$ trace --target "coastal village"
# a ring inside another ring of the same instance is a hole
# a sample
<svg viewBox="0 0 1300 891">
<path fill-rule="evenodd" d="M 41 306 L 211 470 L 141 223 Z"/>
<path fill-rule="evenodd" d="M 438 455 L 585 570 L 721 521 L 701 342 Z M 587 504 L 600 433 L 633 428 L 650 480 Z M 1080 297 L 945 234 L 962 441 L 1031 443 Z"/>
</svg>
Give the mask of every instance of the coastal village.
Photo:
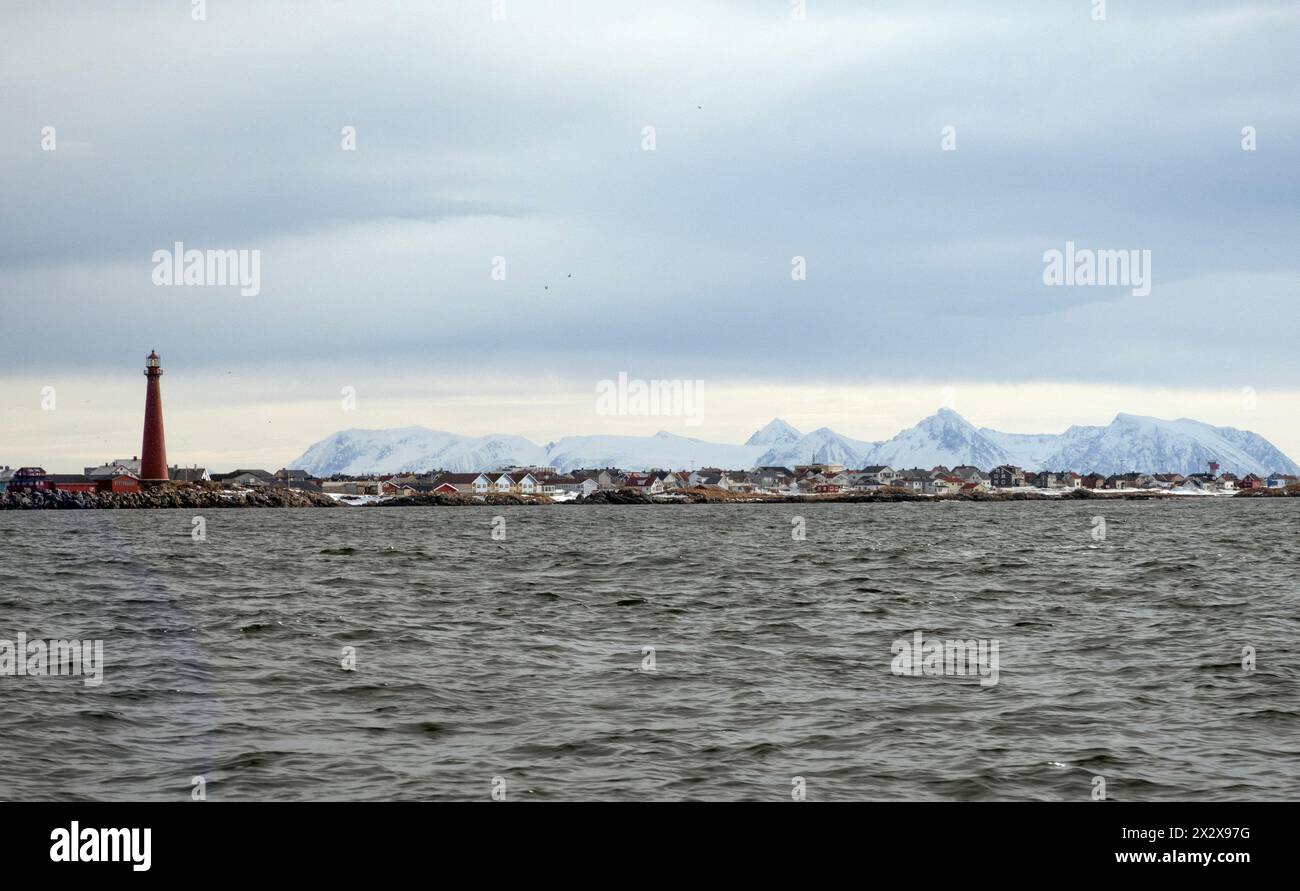
<svg viewBox="0 0 1300 891">
<path fill-rule="evenodd" d="M 0 507 L 189 507 L 201 502 L 230 506 L 330 506 L 340 504 L 494 502 L 511 499 L 528 502 L 595 502 L 791 500 L 861 500 L 919 498 L 1085 497 L 1092 494 L 1199 495 L 1300 494 L 1300 477 L 1282 474 L 1267 475 L 1222 473 L 1216 461 L 1207 462 L 1206 471 L 1187 475 L 1172 473 L 1081 474 L 1072 470 L 1034 472 L 1006 464 L 984 470 L 970 465 L 900 468 L 873 466 L 853 469 L 834 463 L 748 468 L 658 469 L 639 473 L 612 467 L 567 470 L 549 466 L 511 467 L 473 472 L 426 471 L 395 474 L 317 477 L 302 468 L 282 468 L 274 472 L 252 467 L 212 474 L 204 467 L 167 465 L 160 382 L 163 371 L 157 352 L 145 357 L 146 399 L 141 455 L 84 468 L 81 474 L 48 473 L 43 466 L 0 467 Z"/>
<path fill-rule="evenodd" d="M 200 467 L 169 466 L 165 482 L 142 478 L 141 459 L 134 457 L 85 468 L 81 474 L 52 474 L 40 467 L 0 468 L 0 494 L 29 492 L 130 494 L 161 485 L 228 493 L 290 491 L 318 494 L 343 503 L 368 503 L 436 496 L 462 497 L 513 496 L 549 501 L 602 500 L 597 493 L 622 493 L 669 501 L 704 495 L 704 500 L 743 501 L 746 495 L 833 501 L 837 496 L 975 497 L 991 494 L 1033 493 L 1041 496 L 1064 495 L 1079 490 L 1101 494 L 1127 492 L 1228 495 L 1255 490 L 1283 491 L 1300 485 L 1300 476 L 1278 474 L 1266 476 L 1220 473 L 1212 462 L 1205 472 L 1192 474 L 1167 473 L 1081 474 L 1070 470 L 1033 472 L 1007 464 L 985 470 L 972 466 L 909 468 L 874 466 L 852 469 L 836 464 L 755 467 L 745 470 L 717 468 L 632 472 L 610 467 L 560 471 L 553 467 L 521 467 L 467 473 L 432 470 L 418 473 L 317 477 L 305 470 L 241 468 L 219 474 Z"/>
</svg>

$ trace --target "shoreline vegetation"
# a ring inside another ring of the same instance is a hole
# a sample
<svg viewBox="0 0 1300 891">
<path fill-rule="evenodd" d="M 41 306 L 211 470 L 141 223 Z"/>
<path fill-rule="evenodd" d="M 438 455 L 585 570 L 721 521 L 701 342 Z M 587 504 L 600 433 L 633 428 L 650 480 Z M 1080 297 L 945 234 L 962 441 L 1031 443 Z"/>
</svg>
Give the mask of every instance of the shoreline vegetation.
<svg viewBox="0 0 1300 891">
<path fill-rule="evenodd" d="M 1223 497 L 1240 498 L 1300 497 L 1300 483 L 1283 488 L 1239 490 L 1230 495 L 1196 497 L 1160 491 L 1136 490 L 1102 491 L 1075 488 L 1056 495 L 1033 491 L 1001 491 L 935 495 L 920 494 L 902 488 L 878 490 L 870 493 L 827 493 L 800 495 L 742 494 L 700 487 L 676 490 L 670 494 L 647 494 L 630 489 L 602 490 L 572 500 L 555 500 L 545 495 L 490 494 L 422 494 L 386 498 L 355 505 L 365 507 L 481 507 L 521 505 L 647 505 L 704 504 L 914 503 L 1035 501 L 1064 502 L 1083 500 L 1218 500 Z M 101 510 L 150 509 L 199 509 L 337 507 L 355 506 L 321 493 L 284 488 L 244 491 L 214 488 L 198 484 L 163 484 L 135 493 L 43 491 L 8 491 L 0 493 L 0 510 L 84 509 Z"/>
</svg>

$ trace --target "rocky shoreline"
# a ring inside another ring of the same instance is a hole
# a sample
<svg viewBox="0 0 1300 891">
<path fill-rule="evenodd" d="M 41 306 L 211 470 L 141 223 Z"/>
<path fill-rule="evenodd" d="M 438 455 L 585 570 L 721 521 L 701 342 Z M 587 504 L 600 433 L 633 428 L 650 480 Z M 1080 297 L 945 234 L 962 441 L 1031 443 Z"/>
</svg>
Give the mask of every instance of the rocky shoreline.
<svg viewBox="0 0 1300 891">
<path fill-rule="evenodd" d="M 337 507 L 337 502 L 325 495 L 297 490 L 273 489 L 262 491 L 235 492 L 195 487 L 163 486 L 135 493 L 89 493 L 42 491 L 7 491 L 0 494 L 0 510 L 67 509 L 165 509 L 172 508 L 195 509 L 261 508 Z"/>
<path fill-rule="evenodd" d="M 421 494 L 421 495 L 397 497 L 368 503 L 361 506 L 368 507 L 454 506 L 506 506 L 529 505 L 550 505 L 558 503 L 545 496 L 530 496 L 507 494 L 472 495 L 466 494 Z"/>
<path fill-rule="evenodd" d="M 573 503 L 584 504 L 778 503 L 789 504 L 827 503 L 889 503 L 908 502 L 927 503 L 950 502 L 1061 501 L 1094 499 L 1147 500 L 1171 497 L 1164 493 L 1146 492 L 1117 492 L 1113 494 L 1100 494 L 1081 489 L 1060 495 L 1048 495 L 1036 492 L 978 492 L 969 494 L 934 496 L 922 495 L 900 490 L 884 491 L 873 493 L 842 493 L 800 496 L 788 495 L 742 495 L 698 489 L 690 489 L 672 494 L 677 497 L 650 496 L 629 490 L 598 491 Z"/>
<path fill-rule="evenodd" d="M 1136 491 L 1096 492 L 1080 488 L 1057 496 L 1033 492 L 980 492 L 958 495 L 926 496 L 900 490 L 871 493 L 843 493 L 801 496 L 779 495 L 744 495 L 696 488 L 654 496 L 626 489 L 599 491 L 572 501 L 556 502 L 547 497 L 505 494 L 476 495 L 464 494 L 429 494 L 388 499 L 362 505 L 368 507 L 412 507 L 416 506 L 477 507 L 564 505 L 609 505 L 879 503 L 915 502 L 919 503 L 972 502 L 1109 500 L 1142 501 L 1187 498 L 1162 492 Z M 327 495 L 299 490 L 275 489 L 235 492 L 195 486 L 163 486 L 138 493 L 87 493 L 20 491 L 0 492 L 0 510 L 67 509 L 203 509 L 337 507 L 344 505 Z M 1300 485 L 1284 489 L 1243 490 L 1230 497 L 1300 497 Z"/>
<path fill-rule="evenodd" d="M 603 490 L 570 501 L 554 502 L 545 496 L 445 494 L 408 496 L 369 503 L 368 507 L 538 505 L 663 505 L 686 504 L 737 504 L 884 503 L 913 502 L 918 503 L 1035 501 L 1056 502 L 1084 500 L 1121 500 L 1125 501 L 1184 500 L 1189 496 L 1172 495 L 1166 492 L 1134 491 L 1097 492 L 1079 488 L 1056 496 L 1035 492 L 984 492 L 939 496 L 920 495 L 899 489 L 870 493 L 840 493 L 802 496 L 784 495 L 746 495 L 717 490 L 697 488 L 674 491 L 660 495 L 649 495 L 629 489 Z M 1232 497 L 1257 497 L 1300 496 L 1300 485 L 1283 490 L 1242 490 Z"/>
</svg>

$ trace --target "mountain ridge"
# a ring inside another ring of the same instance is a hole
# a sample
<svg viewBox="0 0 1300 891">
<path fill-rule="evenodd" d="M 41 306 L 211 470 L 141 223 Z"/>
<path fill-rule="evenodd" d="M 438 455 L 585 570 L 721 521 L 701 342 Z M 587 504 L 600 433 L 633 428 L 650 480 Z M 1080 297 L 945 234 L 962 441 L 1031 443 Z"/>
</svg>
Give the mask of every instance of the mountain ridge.
<svg viewBox="0 0 1300 891">
<path fill-rule="evenodd" d="M 661 430 L 652 436 L 604 435 L 567 436 L 541 447 L 521 436 L 506 434 L 468 436 L 417 426 L 371 430 L 356 428 L 340 431 L 312 445 L 291 464 L 318 475 L 388 473 L 437 469 L 459 472 L 499 469 L 510 466 L 554 466 L 563 471 L 581 467 L 615 466 L 628 470 L 712 467 L 731 469 L 835 462 L 851 468 L 885 464 L 896 468 L 971 465 L 987 470 L 1000 464 L 1015 464 L 1029 470 L 1070 470 L 1108 474 L 1131 471 L 1188 473 L 1204 471 L 1211 460 L 1219 462 L 1222 472 L 1266 474 L 1276 472 L 1300 474 L 1300 466 L 1257 433 L 1230 427 L 1218 427 L 1190 418 L 1168 420 L 1120 412 L 1105 426 L 1071 425 L 1061 434 L 1022 434 L 975 427 L 953 409 L 944 408 L 881 442 L 857 440 L 823 426 L 805 434 L 777 417 L 756 432 L 743 444 L 714 443 Z"/>
</svg>

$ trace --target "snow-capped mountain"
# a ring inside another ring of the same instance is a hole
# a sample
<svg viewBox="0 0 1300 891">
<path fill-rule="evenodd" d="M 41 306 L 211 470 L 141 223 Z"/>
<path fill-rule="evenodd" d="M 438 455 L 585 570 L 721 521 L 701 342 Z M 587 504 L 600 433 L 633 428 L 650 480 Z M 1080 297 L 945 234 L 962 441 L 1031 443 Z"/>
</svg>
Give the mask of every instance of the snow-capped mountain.
<svg viewBox="0 0 1300 891">
<path fill-rule="evenodd" d="M 1033 470 L 1048 469 L 1050 465 L 1049 459 L 1062 449 L 1062 437 L 1068 437 L 1070 432 L 1080 428 L 1072 427 L 1063 434 L 1027 434 L 1003 433 L 987 428 L 979 428 L 978 433 L 987 442 L 1011 458 L 1000 463 L 1009 463 Z"/>
<path fill-rule="evenodd" d="M 406 471 L 423 471 L 433 468 L 464 472 L 515 465 L 543 464 L 546 460 L 546 450 L 519 436 L 497 435 L 470 437 L 418 427 L 378 430 L 348 429 L 335 434 L 311 446 L 293 465 L 322 475 L 341 474 L 392 473 Z"/>
<path fill-rule="evenodd" d="M 940 465 L 951 467 L 965 464 L 987 469 L 1006 463 L 1015 463 L 1009 452 L 992 441 L 953 410 L 942 408 L 936 413 L 885 442 L 878 444 L 866 457 L 869 465 L 886 465 L 897 469 L 918 467 L 929 468 Z"/>
<path fill-rule="evenodd" d="M 377 466 L 387 468 L 386 473 L 412 468 L 426 456 L 436 454 L 448 445 L 460 439 L 456 434 L 419 427 L 406 427 L 381 430 L 350 429 L 341 431 L 309 447 L 291 466 L 300 467 L 314 473 L 331 474 L 338 473 L 359 474 L 373 471 Z"/>
<path fill-rule="evenodd" d="M 753 467 L 764 446 L 711 443 L 662 431 L 652 436 L 595 435 L 566 437 L 543 448 L 520 436 L 494 435 L 470 437 L 418 427 L 383 430 L 346 429 L 313 445 L 291 465 L 319 475 L 415 472 L 439 469 L 455 472 L 491 470 L 514 466 L 553 466 L 565 471 L 579 467 L 617 467 L 630 470 L 703 467 L 740 468 Z"/>
<path fill-rule="evenodd" d="M 848 467 L 859 467 L 868 462 L 864 458 L 876 444 L 852 439 L 841 435 L 827 428 L 820 428 L 787 444 L 780 444 L 768 449 L 759 457 L 757 464 L 761 466 L 784 466 L 792 468 L 796 466 L 818 463 L 838 463 Z"/>
<path fill-rule="evenodd" d="M 1084 468 L 1107 474 L 1134 470 L 1145 471 L 1174 470 L 1182 473 L 1203 472 L 1210 461 L 1218 462 L 1222 472 L 1266 474 L 1272 472 L 1300 473 L 1300 468 L 1266 440 L 1256 434 L 1231 428 L 1220 428 L 1189 419 L 1167 420 L 1120 413 L 1107 427 L 1071 427 L 1061 436 L 1058 449 L 1042 461 L 1043 465 L 1052 468 Z"/>
<path fill-rule="evenodd" d="M 1006 463 L 1032 470 L 1074 470 L 1081 473 L 1168 472 L 1190 473 L 1206 471 L 1209 460 L 1218 461 L 1221 472 L 1266 474 L 1274 472 L 1300 473 L 1298 465 L 1258 434 L 1186 419 L 1172 421 L 1121 413 L 1107 426 L 1072 426 L 1060 434 L 1018 434 L 974 427 L 954 411 L 944 409 L 881 445 L 868 456 L 871 464 L 884 464 L 895 468 L 970 465 L 986 469 Z"/>
<path fill-rule="evenodd" d="M 772 450 L 785 446 L 791 446 L 802 438 L 803 434 L 791 425 L 779 418 L 774 418 L 771 422 L 756 432 L 746 441 L 745 445 L 752 446 L 762 446 Z"/>
<path fill-rule="evenodd" d="M 715 467 L 729 469 L 753 467 L 762 449 L 761 445 L 734 445 L 713 443 L 661 431 L 650 437 L 606 435 L 566 437 L 548 447 L 546 460 L 537 463 L 553 466 L 565 471 L 580 467 L 616 467 L 631 470 Z"/>
<path fill-rule="evenodd" d="M 437 469 L 464 472 L 536 465 L 568 470 L 580 467 L 617 467 L 627 470 L 713 468 L 746 469 L 756 466 L 793 466 L 816 463 L 839 463 L 850 469 L 885 464 L 895 468 L 971 465 L 987 470 L 1004 462 L 1032 470 L 1072 470 L 1107 474 L 1131 471 L 1204 472 L 1210 459 L 1218 462 L 1222 472 L 1267 474 L 1277 472 L 1300 474 L 1300 467 L 1259 434 L 1185 419 L 1170 421 L 1121 413 L 1107 426 L 1073 426 L 1060 434 L 1013 434 L 975 427 L 950 408 L 942 410 L 881 443 L 853 439 L 824 427 L 805 434 L 776 418 L 741 445 L 714 443 L 661 431 L 653 436 L 570 436 L 542 447 L 520 436 L 494 435 L 471 437 L 417 427 L 382 430 L 344 430 L 313 445 L 291 465 L 318 475 L 384 473 Z"/>
<path fill-rule="evenodd" d="M 446 447 L 432 457 L 432 463 L 425 462 L 423 468 L 436 467 L 463 472 L 488 468 L 523 465 L 543 465 L 548 463 L 547 451 L 521 436 L 492 434 L 480 437 L 465 438 Z"/>
</svg>

